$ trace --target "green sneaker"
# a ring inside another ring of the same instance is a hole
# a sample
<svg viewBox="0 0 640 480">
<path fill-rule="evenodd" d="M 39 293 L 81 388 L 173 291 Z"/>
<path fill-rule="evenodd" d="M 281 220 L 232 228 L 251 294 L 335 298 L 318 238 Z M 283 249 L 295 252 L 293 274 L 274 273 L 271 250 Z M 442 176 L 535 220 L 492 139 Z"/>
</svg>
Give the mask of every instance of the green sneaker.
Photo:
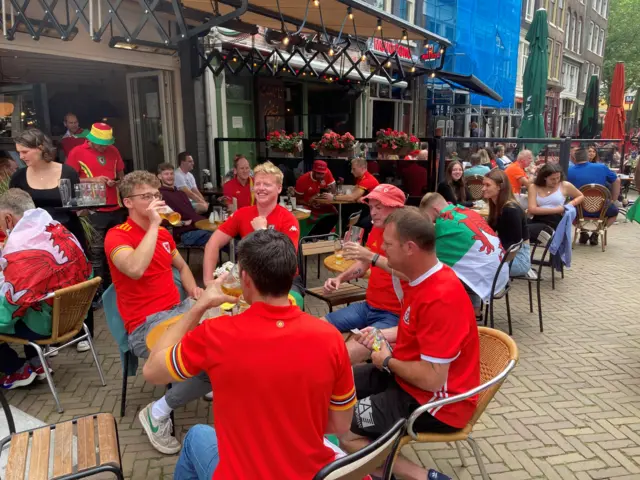
<svg viewBox="0 0 640 480">
<path fill-rule="evenodd" d="M 164 454 L 173 454 L 178 453 L 181 449 L 181 443 L 171 434 L 172 428 L 172 423 L 170 417 L 160 420 L 154 418 L 151 413 L 154 402 L 152 402 L 139 412 L 139 419 L 152 445 L 160 452 Z"/>
</svg>

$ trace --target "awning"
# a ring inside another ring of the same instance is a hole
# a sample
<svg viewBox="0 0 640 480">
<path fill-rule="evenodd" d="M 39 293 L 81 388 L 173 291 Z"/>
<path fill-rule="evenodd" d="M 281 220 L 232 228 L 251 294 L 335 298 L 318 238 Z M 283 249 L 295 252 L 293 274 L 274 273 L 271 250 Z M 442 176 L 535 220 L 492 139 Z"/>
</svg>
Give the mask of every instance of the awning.
<svg viewBox="0 0 640 480">
<path fill-rule="evenodd" d="M 485 84 L 479 79 L 473 75 L 465 75 L 444 71 L 434 71 L 433 74 L 435 74 L 437 79 L 455 88 L 461 88 L 470 92 L 488 97 L 498 102 L 502 102 L 502 97 L 496 92 Z"/>
<path fill-rule="evenodd" d="M 281 31 L 284 22 L 287 32 L 295 33 L 301 26 L 303 32 L 320 32 L 335 36 L 342 30 L 343 36 L 348 35 L 364 38 L 381 35 L 386 39 L 401 40 L 405 35 L 407 40 L 429 41 L 436 42 L 445 47 L 450 46 L 450 41 L 398 17 L 369 5 L 362 0 L 318 0 L 318 7 L 313 0 L 249 0 L 248 9 L 240 18 L 245 23 L 258 25 Z M 241 7 L 241 0 L 220 0 L 217 4 L 218 12 L 214 12 L 214 2 L 207 0 L 182 0 L 185 7 L 209 13 L 228 14 Z M 348 18 L 348 8 L 350 9 L 354 19 Z"/>
</svg>

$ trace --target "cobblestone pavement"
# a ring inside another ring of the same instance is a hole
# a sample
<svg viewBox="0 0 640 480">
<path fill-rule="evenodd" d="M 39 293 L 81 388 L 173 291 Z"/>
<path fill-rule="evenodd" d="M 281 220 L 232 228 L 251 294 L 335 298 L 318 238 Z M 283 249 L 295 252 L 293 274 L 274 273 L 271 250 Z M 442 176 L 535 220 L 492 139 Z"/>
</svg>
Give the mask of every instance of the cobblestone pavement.
<svg viewBox="0 0 640 480">
<path fill-rule="evenodd" d="M 475 428 L 475 433 L 491 479 L 640 479 L 640 355 L 640 300 L 638 278 L 640 263 L 640 226 L 620 223 L 610 230 L 608 250 L 602 253 L 600 247 L 578 246 L 574 249 L 573 265 L 563 280 L 557 278 L 555 291 L 551 290 L 550 281 L 545 281 L 542 288 L 545 332 L 539 333 L 536 313 L 529 313 L 526 285 L 517 284 L 511 296 L 514 336 L 520 349 L 520 362 Z M 55 379 L 65 411 L 62 415 L 57 413 L 54 402 L 45 382 L 8 392 L 10 403 L 45 422 L 51 423 L 94 412 L 111 412 L 119 419 L 121 368 L 118 351 L 105 325 L 103 315 L 97 315 L 97 347 L 108 384 L 102 388 L 90 355 L 69 349 L 54 359 Z M 170 479 L 178 456 L 165 456 L 152 449 L 136 417 L 140 409 L 163 394 L 163 388 L 145 384 L 139 369 L 139 375 L 129 381 L 126 415 L 118 421 L 124 471 L 128 479 Z M 462 468 L 453 444 L 409 445 L 404 452 L 414 459 L 458 479 L 481 478 L 475 460 L 465 445 L 469 468 Z M 194 423 L 212 422 L 210 403 L 200 400 L 176 412 L 176 432 L 180 439 Z M 498 302 L 496 309 L 496 327 L 506 329 L 504 302 Z M 319 316 L 326 314 L 325 305 L 309 299 L 307 311 Z M 319 283 L 312 272 L 310 284 Z"/>
</svg>

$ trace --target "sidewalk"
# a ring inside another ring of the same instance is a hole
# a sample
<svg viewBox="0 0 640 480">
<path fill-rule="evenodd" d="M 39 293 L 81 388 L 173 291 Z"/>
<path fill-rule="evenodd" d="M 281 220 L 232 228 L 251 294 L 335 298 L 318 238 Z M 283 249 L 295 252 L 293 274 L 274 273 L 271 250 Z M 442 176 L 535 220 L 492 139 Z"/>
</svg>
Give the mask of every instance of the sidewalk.
<svg viewBox="0 0 640 480">
<path fill-rule="evenodd" d="M 520 362 L 475 429 L 475 436 L 483 452 L 485 465 L 492 479 L 640 479 L 640 265 L 640 225 L 622 223 L 611 228 L 607 250 L 603 253 L 600 247 L 575 246 L 572 269 L 566 271 L 565 280 L 556 277 L 556 290 L 552 292 L 550 281 L 543 282 L 542 293 L 545 333 L 539 333 L 537 311 L 530 313 L 525 282 L 519 282 L 510 296 L 515 339 L 520 349 Z M 58 414 L 46 382 L 8 392 L 8 400 L 14 406 L 49 424 L 94 412 L 111 412 L 119 419 L 121 367 L 117 348 L 111 338 L 101 313 L 96 316 L 97 334 L 96 344 L 108 384 L 102 388 L 90 354 L 69 349 L 53 359 L 55 379 L 65 411 L 63 415 Z M 145 384 L 139 368 L 139 375 L 129 383 L 126 414 L 118 423 L 125 476 L 132 479 L 170 479 L 178 456 L 164 456 L 151 447 L 138 422 L 137 411 L 163 394 L 163 388 Z M 405 452 L 414 459 L 458 479 L 480 479 L 479 470 L 469 449 L 464 447 L 470 467 L 462 468 L 454 446 L 435 444 L 407 447 Z M 202 400 L 176 412 L 176 432 L 180 439 L 194 423 L 212 422 L 211 404 Z M 497 329 L 507 329 L 504 301 L 498 301 L 495 307 Z M 328 311 L 324 304 L 309 298 L 307 311 L 320 317 Z M 309 276 L 311 286 L 318 283 L 313 272 Z"/>
</svg>

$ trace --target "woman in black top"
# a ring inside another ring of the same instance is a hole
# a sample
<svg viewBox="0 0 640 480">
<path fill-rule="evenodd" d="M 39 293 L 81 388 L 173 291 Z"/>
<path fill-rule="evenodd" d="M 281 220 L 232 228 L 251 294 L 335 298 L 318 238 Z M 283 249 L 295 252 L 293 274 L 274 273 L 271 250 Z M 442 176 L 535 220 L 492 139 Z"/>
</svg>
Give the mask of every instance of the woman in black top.
<svg viewBox="0 0 640 480">
<path fill-rule="evenodd" d="M 50 138 L 38 129 L 28 129 L 15 139 L 17 148 L 21 159 L 27 166 L 16 171 L 12 176 L 9 184 L 10 188 L 18 188 L 30 194 L 37 208 L 41 208 L 47 211 L 53 218 L 67 228 L 76 237 L 85 253 L 88 252 L 86 239 L 81 222 L 76 213 L 56 210 L 56 207 L 63 207 L 58 185 L 60 179 L 70 179 L 72 193 L 79 180 L 77 172 L 67 165 L 54 162 L 56 151 Z M 85 322 L 93 336 L 93 313 L 91 309 Z M 78 342 L 78 351 L 84 352 L 90 349 L 87 341 Z M 82 330 L 79 335 L 83 335 Z"/>
<path fill-rule="evenodd" d="M 511 265 L 510 272 L 511 276 L 524 276 L 531 269 L 529 235 L 526 215 L 513 194 L 508 177 L 502 170 L 494 169 L 485 175 L 483 183 L 483 197 L 489 205 L 488 225 L 496 231 L 504 250 L 508 250 L 514 244 L 523 241 L 523 245 L 518 252 Z"/>
<path fill-rule="evenodd" d="M 448 166 L 445 172 L 445 180 L 438 185 L 437 192 L 444 197 L 445 200 L 450 203 L 469 207 L 473 206 L 473 202 L 472 197 L 466 185 L 463 174 L 464 172 L 462 164 L 458 161 L 451 161 Z"/>
</svg>

